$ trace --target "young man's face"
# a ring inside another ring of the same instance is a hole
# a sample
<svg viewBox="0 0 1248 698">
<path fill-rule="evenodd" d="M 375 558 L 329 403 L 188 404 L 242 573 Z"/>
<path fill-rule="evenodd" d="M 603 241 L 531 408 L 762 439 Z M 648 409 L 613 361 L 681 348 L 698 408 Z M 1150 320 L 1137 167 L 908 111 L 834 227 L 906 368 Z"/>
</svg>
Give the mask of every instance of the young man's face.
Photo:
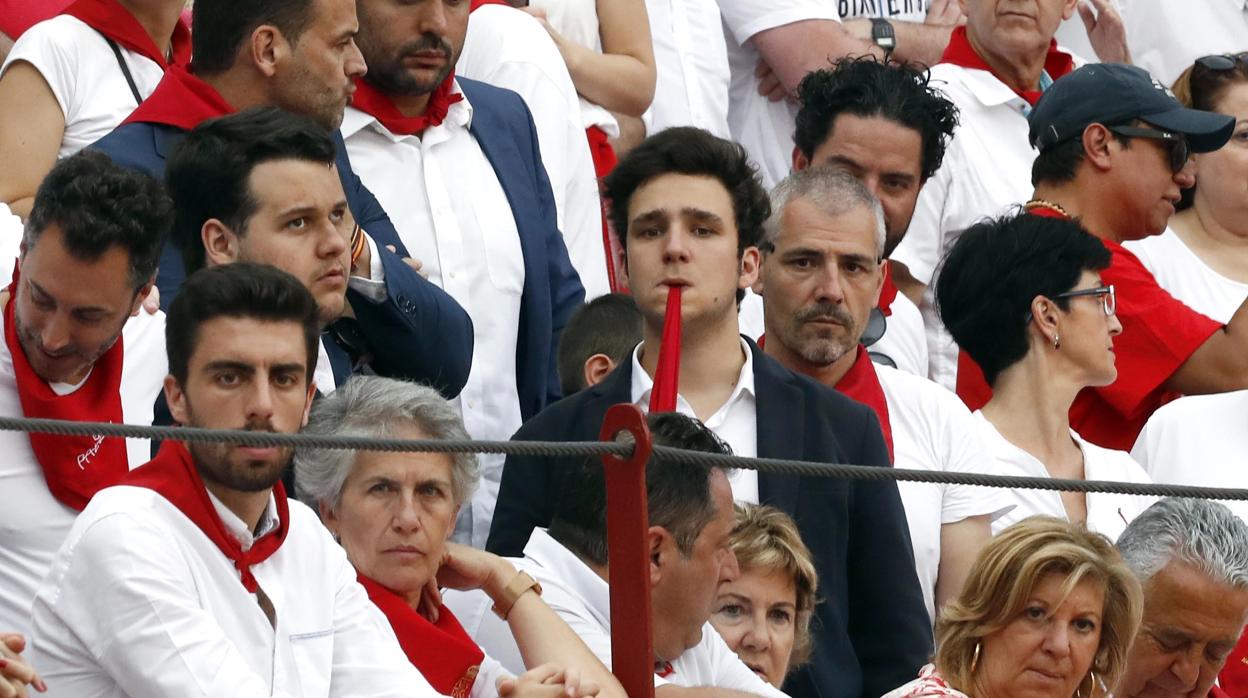
<svg viewBox="0 0 1248 698">
<path fill-rule="evenodd" d="M 712 325 L 729 320 L 736 324 L 736 293 L 754 283 L 758 273 L 759 253 L 757 247 L 747 247 L 742 255 L 738 255 L 738 235 L 732 199 L 720 181 L 712 177 L 677 174 L 664 174 L 649 180 L 636 189 L 629 200 L 626 260 L 629 284 L 647 325 L 653 328 L 662 326 L 669 287 L 682 286 L 682 320 L 687 327 Z"/>
<path fill-rule="evenodd" d="M 114 245 L 94 261 L 86 262 L 71 254 L 63 243 L 64 234 L 55 222 L 42 232 L 32 248 L 23 250 L 20 271 L 20 285 L 15 300 L 15 318 L 20 345 L 37 376 L 50 383 L 78 383 L 86 377 L 94 363 L 116 342 L 126 321 L 138 307 L 151 284 L 136 291 L 131 280 L 131 262 L 128 251 Z"/>
<path fill-rule="evenodd" d="M 350 269 L 349 242 L 354 226 L 336 168 L 325 164 L 300 160 L 279 160 L 261 163 L 253 169 L 247 184 L 257 207 L 241 236 L 226 232 L 218 238 L 208 240 L 207 254 L 211 263 L 217 265 L 240 261 L 268 264 L 291 274 L 304 284 L 316 299 L 322 324 L 326 324 L 342 315 Z"/>
<path fill-rule="evenodd" d="M 200 324 L 188 363 L 187 375 L 184 385 L 170 375 L 165 382 L 165 393 L 172 415 L 179 423 L 193 427 L 295 433 L 306 423 L 314 388 L 307 380 L 308 363 L 316 359 L 308 353 L 301 324 L 288 321 L 266 321 L 245 317 L 217 317 Z M 226 444 L 190 444 L 190 450 L 208 487 L 244 492 L 259 492 L 275 485 L 292 458 L 291 448 L 257 448 Z"/>
</svg>

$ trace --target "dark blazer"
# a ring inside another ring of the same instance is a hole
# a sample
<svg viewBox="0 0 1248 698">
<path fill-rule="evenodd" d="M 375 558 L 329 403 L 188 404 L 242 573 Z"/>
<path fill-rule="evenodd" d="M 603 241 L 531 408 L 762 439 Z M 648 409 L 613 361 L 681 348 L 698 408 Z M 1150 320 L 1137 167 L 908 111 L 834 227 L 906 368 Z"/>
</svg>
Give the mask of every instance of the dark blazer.
<svg viewBox="0 0 1248 698">
<path fill-rule="evenodd" d="M 553 194 L 540 154 L 534 122 L 524 101 L 514 92 L 465 78 L 455 78 L 473 110 L 470 131 L 493 167 L 510 205 L 520 238 L 525 276 L 521 300 L 516 359 L 517 386 L 522 416 L 526 421 L 561 396 L 556 365 L 556 351 L 562 330 L 571 314 L 584 300 L 584 289 L 571 263 L 562 234 L 558 229 Z"/>
<path fill-rule="evenodd" d="M 811 663 L 791 673 L 784 688 L 793 696 L 826 696 L 840 698 L 874 698 L 913 679 L 932 651 L 931 630 L 915 568 L 905 515 L 895 483 L 758 473 L 760 500 L 792 515 L 814 557 L 819 577 L 819 600 L 812 623 L 814 652 Z M 788 370 L 750 343 L 754 364 L 759 457 L 888 466 L 888 454 L 876 417 L 870 409 L 806 377 Z M 520 556 L 532 528 L 549 524 L 569 460 L 507 457 L 487 549 L 501 555 Z M 611 405 L 631 402 L 632 363 L 626 360 L 602 383 L 556 403 L 519 429 L 513 440 L 596 440 L 605 413 Z"/>
<path fill-rule="evenodd" d="M 378 374 L 424 383 L 436 388 L 449 399 L 459 394 L 466 382 L 471 364 L 473 335 L 471 319 L 453 298 L 412 270 L 400 259 L 408 253 L 380 204 L 354 173 L 339 133 L 333 133 L 337 149 L 336 164 L 352 214 L 376 244 L 384 268 L 387 299 L 377 304 L 352 289 L 346 293 L 372 357 L 371 365 Z M 163 178 L 167 158 L 186 132 L 176 127 L 149 123 L 125 123 L 89 147 L 105 152 L 118 164 Z M 171 241 L 162 252 L 157 280 L 162 307 L 166 309 L 186 276 L 180 248 Z M 394 245 L 398 255 L 384 248 Z"/>
</svg>

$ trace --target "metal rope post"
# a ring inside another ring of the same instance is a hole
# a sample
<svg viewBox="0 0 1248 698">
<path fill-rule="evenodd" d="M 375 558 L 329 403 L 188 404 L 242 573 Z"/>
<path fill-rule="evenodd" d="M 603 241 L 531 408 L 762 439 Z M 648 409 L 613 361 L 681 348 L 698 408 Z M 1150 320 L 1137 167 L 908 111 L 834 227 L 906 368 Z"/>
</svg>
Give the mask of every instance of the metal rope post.
<svg viewBox="0 0 1248 698">
<path fill-rule="evenodd" d="M 647 548 L 648 510 L 645 469 L 652 450 L 651 436 L 645 417 L 640 408 L 632 404 L 616 404 L 607 411 L 600 434 L 601 441 L 614 441 L 623 432 L 631 434 L 634 445 L 633 454 L 627 458 L 608 454 L 602 455 L 607 491 L 607 513 L 612 654 L 612 670 L 630 698 L 654 698 L 654 664 L 649 569 L 650 562 Z"/>
</svg>

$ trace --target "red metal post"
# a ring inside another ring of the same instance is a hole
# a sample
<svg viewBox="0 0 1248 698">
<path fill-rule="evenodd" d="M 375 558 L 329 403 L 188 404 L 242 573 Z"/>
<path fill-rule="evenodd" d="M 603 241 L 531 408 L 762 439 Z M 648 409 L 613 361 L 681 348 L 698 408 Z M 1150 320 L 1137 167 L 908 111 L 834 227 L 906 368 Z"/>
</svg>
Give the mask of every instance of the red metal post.
<svg viewBox="0 0 1248 698">
<path fill-rule="evenodd" d="M 649 557 L 646 542 L 648 515 L 645 468 L 651 454 L 652 442 L 645 416 L 637 405 L 617 404 L 607 410 L 599 440 L 614 441 L 621 432 L 629 432 L 636 443 L 632 457 L 625 459 L 609 455 L 603 456 L 607 489 L 607 521 L 608 527 L 610 603 L 612 643 L 612 670 L 630 698 L 653 698 L 654 662 L 651 616 Z"/>
</svg>

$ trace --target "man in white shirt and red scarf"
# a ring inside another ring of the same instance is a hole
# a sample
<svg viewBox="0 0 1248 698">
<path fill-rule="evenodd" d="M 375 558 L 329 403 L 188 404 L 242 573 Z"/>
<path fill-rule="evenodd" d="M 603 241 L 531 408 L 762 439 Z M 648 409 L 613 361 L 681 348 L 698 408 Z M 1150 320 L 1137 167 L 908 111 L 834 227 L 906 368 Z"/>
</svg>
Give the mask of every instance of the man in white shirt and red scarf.
<svg viewBox="0 0 1248 698">
<path fill-rule="evenodd" d="M 356 171 L 388 212 L 403 243 L 424 265 L 423 271 L 466 310 L 474 325 L 472 368 L 458 401 L 468 433 L 478 439 L 505 439 L 560 394 L 555 358 L 559 336 L 571 313 L 584 300 L 584 291 L 556 222 L 556 209 L 529 109 L 516 93 L 454 75 L 454 68 L 465 41 L 470 3 L 430 2 L 400 3 L 390 0 L 361 0 L 358 4 L 360 30 L 356 39 L 370 69 L 357 88 L 340 127 Z M 490 527 L 502 469 L 502 456 L 482 457 L 482 486 L 460 518 L 455 540 L 483 546 Z"/>
<path fill-rule="evenodd" d="M 0 344 L 0 414 L 9 417 L 50 418 L 149 425 L 166 370 L 163 332 L 165 315 L 136 312 L 153 283 L 158 258 L 172 220 L 172 206 L 157 181 L 144 174 L 124 170 L 99 153 L 82 153 L 62 161 L 50 172 L 37 193 L 23 239 L 18 271 L 5 294 L 3 340 Z M 148 441 L 3 432 L 0 436 L 0 486 L 5 496 L 0 511 L 0 630 L 27 633 L 33 595 L 79 511 L 98 490 L 112 484 L 150 457 Z"/>
<path fill-rule="evenodd" d="M 344 553 L 308 507 L 288 499 L 279 480 L 292 458 L 292 448 L 165 441 L 156 458 L 97 495 L 78 518 L 35 599 L 33 661 L 57 694 L 76 698 L 139 695 L 182 696 L 437 696 L 410 663 L 368 599 Z M 320 326 L 316 301 L 297 279 L 271 267 L 242 262 L 201 271 L 189 278 L 171 307 L 166 334 L 170 375 L 165 378 L 165 394 L 175 419 L 191 427 L 294 434 L 305 424 L 315 389 L 312 377 Z"/>
</svg>

